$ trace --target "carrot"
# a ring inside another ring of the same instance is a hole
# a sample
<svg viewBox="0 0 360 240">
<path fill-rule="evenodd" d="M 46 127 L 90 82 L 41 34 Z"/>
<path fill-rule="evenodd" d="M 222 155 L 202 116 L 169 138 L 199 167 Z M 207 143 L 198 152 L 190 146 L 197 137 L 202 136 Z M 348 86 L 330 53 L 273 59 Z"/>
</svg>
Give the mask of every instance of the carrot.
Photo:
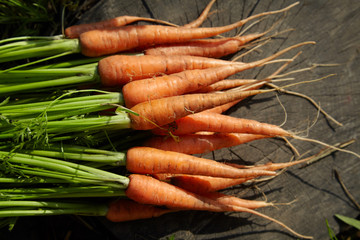
<svg viewBox="0 0 360 240">
<path fill-rule="evenodd" d="M 299 237 L 312 239 L 311 237 L 302 235 L 297 233 L 279 221 L 249 208 L 232 205 L 226 205 L 204 196 L 198 195 L 164 182 L 160 181 L 148 176 L 136 174 L 129 175 L 130 182 L 125 192 L 127 197 L 139 203 L 163 206 L 174 209 L 191 210 L 197 210 L 219 212 L 231 211 L 252 213 L 274 222 L 278 224 Z"/>
<path fill-rule="evenodd" d="M 191 94 L 162 98 L 140 103 L 130 109 L 135 113 L 128 116 L 131 118 L 131 128 L 138 130 L 148 130 L 171 123 L 172 122 L 185 116 L 199 112 L 234 101 L 240 99 L 262 93 L 274 91 L 272 90 L 254 90 L 250 91 L 229 91 L 222 93 L 195 94 Z"/>
<path fill-rule="evenodd" d="M 188 191 L 199 194 L 210 192 L 214 192 L 216 191 L 225 189 L 229 187 L 241 184 L 253 178 L 252 177 L 246 178 L 229 178 L 213 177 L 196 175 L 176 174 L 165 178 L 172 184 Z M 156 178 L 159 178 L 158 174 Z"/>
<path fill-rule="evenodd" d="M 119 199 L 110 203 L 108 209 L 106 216 L 107 219 L 113 222 L 119 222 L 130 221 L 149 218 L 158 217 L 164 214 L 177 211 L 173 209 L 162 208 L 150 205 L 141 204 L 132 200 L 126 199 Z"/>
<path fill-rule="evenodd" d="M 184 135 L 178 136 L 179 141 L 176 141 L 172 138 L 168 136 L 155 136 L 150 138 L 143 143 L 144 146 L 152 147 L 164 150 L 177 152 L 189 154 L 200 154 L 210 152 L 218 149 L 225 148 L 242 144 L 248 142 L 269 137 L 269 136 L 253 134 L 238 134 L 230 133 L 228 134 L 214 134 L 210 135 L 198 134 L 194 134 Z"/>
<path fill-rule="evenodd" d="M 177 73 L 185 70 L 194 69 L 200 69 L 228 65 L 234 63 L 224 60 L 203 57 L 189 56 L 153 56 L 143 55 L 139 56 L 129 55 L 113 55 L 100 60 L 98 64 L 98 71 L 101 81 L 104 86 L 121 86 L 131 81 L 167 74 Z"/>
<path fill-rule="evenodd" d="M 167 74 L 171 74 L 193 69 L 202 69 L 229 65 L 235 63 L 229 61 L 204 57 L 190 56 L 153 56 L 143 55 L 139 56 L 133 55 L 113 55 L 100 60 L 98 64 L 98 71 L 101 81 L 104 86 L 120 86 L 132 81 Z M 314 43 L 312 42 L 304 42 L 281 51 L 287 51 L 305 44 Z M 271 56 L 268 58 L 275 58 L 285 52 L 283 52 L 275 56 Z"/>
<path fill-rule="evenodd" d="M 177 27 L 178 26 L 169 22 L 156 19 L 143 17 L 133 16 L 121 16 L 119 17 L 118 17 L 101 21 L 85 24 L 74 25 L 69 27 L 65 29 L 65 36 L 72 39 L 74 38 L 78 38 L 82 33 L 98 29 L 107 29 L 124 26 L 132 23 L 140 21 L 144 21 L 163 24 L 175 27 Z"/>
<path fill-rule="evenodd" d="M 68 38 L 79 38 L 80 34 L 85 32 L 97 29 L 106 29 L 124 26 L 136 22 L 143 21 L 155 23 L 163 24 L 175 27 L 179 26 L 172 23 L 166 21 L 150 18 L 134 16 L 121 16 L 115 18 L 87 24 L 74 25 L 65 29 L 65 36 Z M 217 0 L 212 0 L 206 7 L 198 18 L 192 22 L 185 25 L 183 27 L 193 28 L 195 27 L 199 27 L 204 21 L 206 19 L 213 4 Z"/>
<path fill-rule="evenodd" d="M 178 43 L 158 45 L 147 49 L 143 52 L 147 55 L 187 55 L 220 58 L 237 52 L 241 49 L 245 47 L 244 45 L 256 39 L 260 38 L 270 32 L 274 28 L 276 24 L 274 24 L 271 28 L 261 33 L 255 33 L 242 36 L 238 35 L 233 37 L 220 38 L 214 39 L 198 39 L 192 40 L 182 43 Z"/>
<path fill-rule="evenodd" d="M 83 33 L 79 36 L 82 54 L 89 57 L 93 57 L 106 55 L 124 51 L 128 51 L 135 48 L 144 48 L 159 44 L 184 42 L 194 39 L 206 38 L 218 35 L 239 27 L 256 18 L 264 16 L 283 12 L 288 10 L 298 4 L 300 2 L 297 2 L 285 8 L 280 10 L 260 13 L 226 26 L 209 28 L 193 28 L 179 27 L 177 28 L 166 26 L 145 25 L 141 26 L 126 26 L 112 29 L 94 30 Z"/>
<path fill-rule="evenodd" d="M 218 204 L 214 204 L 214 201 L 208 201 L 208 199 L 197 195 L 179 188 L 172 185 L 155 179 L 149 176 L 138 174 L 132 174 L 129 176 L 130 182 L 125 192 L 126 196 L 131 199 L 139 203 L 152 205 L 165 206 L 169 208 L 176 209 L 201 210 L 207 210 L 216 211 L 220 212 L 228 210 L 229 208 Z"/>
<path fill-rule="evenodd" d="M 284 49 L 268 57 L 249 63 L 234 63 L 222 66 L 212 68 L 188 70 L 165 76 L 153 78 L 149 78 L 131 82 L 125 85 L 123 89 L 124 98 L 126 106 L 130 108 L 139 103 L 165 97 L 175 96 L 196 91 L 203 87 L 224 79 L 239 72 L 263 65 L 294 48 L 308 44 L 312 44 L 315 42 L 303 42 Z"/>
<path fill-rule="evenodd" d="M 272 136 L 291 136 L 292 134 L 280 127 L 272 124 L 264 123 L 254 120 L 233 117 L 231 116 L 214 113 L 201 112 L 201 113 L 189 115 L 185 117 L 176 120 L 174 124 L 170 124 L 170 129 L 166 131 L 159 128 L 152 131 L 157 134 L 167 134 L 167 131 L 171 131 L 172 134 L 177 135 L 181 135 L 199 132 L 202 131 L 214 132 L 227 133 L 243 133 L 258 134 Z"/>
<path fill-rule="evenodd" d="M 254 179 L 253 177 L 232 179 L 233 178 L 225 178 L 202 176 L 195 175 L 177 174 L 165 174 L 165 176 L 157 175 L 156 174 L 156 178 L 160 180 L 164 180 L 168 181 L 172 184 L 186 190 L 190 191 L 194 193 L 201 194 L 210 192 L 214 192 L 220 190 L 243 183 L 249 180 Z M 252 166 L 245 165 L 241 165 L 228 162 L 224 164 L 238 168 L 245 169 L 259 169 L 273 171 L 290 167 L 299 164 L 308 162 L 312 157 L 308 157 L 300 160 L 282 163 L 274 163 L 270 162 L 265 164 Z"/>
<path fill-rule="evenodd" d="M 261 37 L 266 33 L 255 33 L 242 36 L 225 38 L 213 39 L 202 39 L 187 41 L 189 42 L 170 44 L 160 45 L 146 49 L 144 52 L 147 55 L 186 55 L 199 56 L 206 57 L 219 58 L 235 53 L 240 50 L 243 45 L 256 39 Z"/>
<path fill-rule="evenodd" d="M 253 177 L 267 175 L 274 175 L 275 173 L 271 171 L 242 169 L 236 168 L 230 166 L 216 161 L 193 156 L 186 154 L 170 151 L 166 151 L 154 148 L 146 147 L 133 147 L 127 151 L 126 164 L 127 170 L 133 173 L 147 174 L 162 173 L 167 173 L 199 175 L 218 177 L 238 178 L 245 177 Z"/>
<path fill-rule="evenodd" d="M 270 90 L 255 90 L 245 91 L 241 90 L 229 90 L 225 92 L 219 93 L 195 94 L 190 94 L 170 97 L 157 99 L 140 103 L 130 109 L 136 114 L 131 115 L 131 128 L 138 130 L 147 130 L 170 123 L 185 116 L 230 103 L 254 95 L 265 92 L 274 91 L 274 89 Z M 264 63 L 270 58 L 276 57 L 277 54 L 281 54 L 293 48 L 306 44 L 312 44 L 315 42 L 304 42 L 282 50 L 276 54 L 264 59 L 260 60 Z M 248 65 L 249 66 L 258 64 L 258 62 L 253 62 Z M 283 65 L 278 71 L 286 65 Z"/>
</svg>

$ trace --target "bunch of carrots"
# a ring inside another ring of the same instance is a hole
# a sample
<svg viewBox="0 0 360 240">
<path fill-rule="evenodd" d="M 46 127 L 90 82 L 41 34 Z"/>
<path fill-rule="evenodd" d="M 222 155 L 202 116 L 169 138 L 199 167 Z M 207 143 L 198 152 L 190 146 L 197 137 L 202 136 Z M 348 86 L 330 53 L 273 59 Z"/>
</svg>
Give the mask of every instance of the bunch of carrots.
<svg viewBox="0 0 360 240">
<path fill-rule="evenodd" d="M 319 142 L 333 149 L 338 149 L 315 140 L 306 139 L 275 125 L 224 115 L 226 111 L 245 98 L 259 94 L 282 90 L 271 82 L 300 54 L 295 54 L 293 58 L 276 60 L 280 56 L 292 50 L 314 42 L 304 42 L 283 49 L 268 57 L 249 63 L 221 59 L 261 40 L 271 29 L 265 32 L 225 38 L 218 36 L 263 16 L 284 13 L 299 3 L 293 4 L 283 9 L 261 13 L 224 27 L 200 28 L 215 0 L 211 0 L 198 19 L 184 26 L 179 26 L 160 20 L 131 16 L 125 16 L 96 23 L 72 26 L 65 30 L 65 36 L 45 37 L 22 37 L 0 40 L 0 60 L 7 68 L 0 71 L 0 132 L 0 158 L 1 162 L 0 182 L 9 185 L 0 189 L 0 217 L 5 220 L 21 216 L 70 214 L 100 216 L 105 216 L 111 221 L 120 222 L 155 217 L 172 212 L 186 210 L 195 210 L 219 212 L 248 212 L 277 223 L 298 237 L 309 238 L 296 232 L 277 220 L 258 212 L 257 208 L 273 206 L 271 202 L 242 199 L 219 192 L 229 187 L 249 182 L 265 176 L 275 177 L 278 170 L 309 161 L 312 157 L 286 163 L 270 163 L 262 165 L 246 166 L 219 162 L 194 155 L 234 146 L 259 139 L 275 137 L 300 139 Z M 284 62 L 274 73 L 263 79 L 227 79 L 237 73 L 276 62 Z M 60 61 L 62 56 L 79 53 L 87 57 L 78 60 Z M 129 25 L 137 21 L 147 21 L 163 25 Z M 92 201 L 94 197 L 104 199 L 102 202 Z M 265 85 L 271 88 L 259 89 Z"/>
</svg>

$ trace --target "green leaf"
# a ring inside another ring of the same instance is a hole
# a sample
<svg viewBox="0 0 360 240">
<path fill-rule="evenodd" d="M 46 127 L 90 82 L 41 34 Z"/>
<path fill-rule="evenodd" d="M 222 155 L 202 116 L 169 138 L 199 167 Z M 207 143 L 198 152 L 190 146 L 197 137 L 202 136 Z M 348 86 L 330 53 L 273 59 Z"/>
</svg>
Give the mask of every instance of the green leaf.
<svg viewBox="0 0 360 240">
<path fill-rule="evenodd" d="M 347 224 L 351 226 L 356 228 L 356 229 L 360 230 L 360 221 L 356 219 L 344 216 L 339 214 L 335 214 L 335 216 Z"/>
<path fill-rule="evenodd" d="M 328 234 L 331 240 L 338 240 L 336 237 L 336 236 L 333 231 L 329 225 L 328 221 L 329 220 L 325 219 L 328 232 Z"/>
</svg>

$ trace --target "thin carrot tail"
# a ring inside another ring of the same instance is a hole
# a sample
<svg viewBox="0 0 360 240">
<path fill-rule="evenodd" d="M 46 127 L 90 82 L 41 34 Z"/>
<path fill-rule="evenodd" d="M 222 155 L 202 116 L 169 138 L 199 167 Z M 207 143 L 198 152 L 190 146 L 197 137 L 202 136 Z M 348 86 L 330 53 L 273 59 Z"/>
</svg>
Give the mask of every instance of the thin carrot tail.
<svg viewBox="0 0 360 240">
<path fill-rule="evenodd" d="M 172 184 L 188 191 L 198 194 L 213 192 L 220 190 L 223 190 L 230 187 L 241 184 L 249 180 L 253 179 L 253 177 L 245 178 L 235 178 L 237 179 L 229 178 L 224 178 L 204 176 L 194 175 L 187 175 L 184 174 L 180 175 L 175 175 L 168 178 L 162 178 L 166 180 L 170 179 L 171 184 Z"/>
<path fill-rule="evenodd" d="M 281 50 L 274 54 L 268 57 L 252 62 L 246 64 L 248 70 L 255 67 L 262 66 L 268 62 L 291 50 L 305 45 L 312 44 L 316 44 L 316 42 L 314 41 L 308 41 L 300 43 L 299 43 L 286 48 Z M 285 62 L 285 65 L 292 61 L 292 60 Z M 295 57 L 299 55 L 297 53 L 297 55 Z M 273 76 L 273 75 L 274 74 L 270 75 Z"/>
<path fill-rule="evenodd" d="M 287 230 L 288 231 L 298 237 L 305 239 L 313 239 L 313 237 L 312 236 L 308 236 L 300 234 L 294 231 L 294 230 L 287 226 L 283 223 L 278 220 L 275 219 L 266 215 L 256 211 L 252 209 L 245 208 L 236 206 L 232 206 L 234 210 L 234 211 L 245 212 L 250 213 L 256 215 L 273 222 L 276 223 Z"/>
<path fill-rule="evenodd" d="M 272 15 L 280 13 L 285 12 L 299 4 L 299 2 L 295 2 L 295 3 L 288 6 L 282 9 L 278 10 L 271 11 L 259 13 L 260 14 L 253 15 L 247 18 L 232 24 L 227 26 L 226 32 L 227 31 L 240 27 L 252 20 L 258 18 L 265 16 Z"/>
<path fill-rule="evenodd" d="M 237 100 L 223 105 L 206 110 L 203 112 L 220 113 L 218 114 L 223 113 L 228 110 L 232 107 L 236 105 L 237 103 L 241 101 L 242 100 Z"/>
<path fill-rule="evenodd" d="M 250 209 L 254 209 L 272 206 L 274 205 L 273 203 L 259 200 L 253 200 L 243 199 L 238 197 L 225 194 L 218 192 L 210 192 L 206 193 L 200 194 L 219 203 L 226 205 L 234 205 L 240 207 L 248 208 Z"/>
<path fill-rule="evenodd" d="M 197 19 L 187 24 L 183 25 L 183 27 L 192 28 L 198 27 L 202 25 L 202 24 L 208 16 L 209 13 L 212 6 L 215 2 L 217 0 L 211 0 Z"/>
</svg>

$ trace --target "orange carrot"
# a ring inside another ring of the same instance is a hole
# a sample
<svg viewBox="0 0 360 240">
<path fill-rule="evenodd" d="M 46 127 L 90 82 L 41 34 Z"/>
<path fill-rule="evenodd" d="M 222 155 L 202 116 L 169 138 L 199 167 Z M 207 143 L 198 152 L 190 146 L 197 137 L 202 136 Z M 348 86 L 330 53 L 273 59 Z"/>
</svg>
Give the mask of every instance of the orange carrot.
<svg viewBox="0 0 360 240">
<path fill-rule="evenodd" d="M 240 99 L 262 93 L 274 91 L 272 90 L 254 90 L 250 91 L 229 91 L 222 93 L 192 94 L 183 95 L 164 98 L 157 99 L 140 103 L 130 109 L 138 115 L 130 114 L 131 122 L 131 127 L 136 130 L 148 130 L 153 129 L 159 126 L 163 126 L 188 115 L 196 113 Z"/>
<path fill-rule="evenodd" d="M 132 200 L 126 199 L 119 199 L 114 201 L 109 204 L 109 208 L 106 217 L 107 219 L 113 222 L 119 222 L 130 221 L 149 218 L 158 217 L 164 214 L 177 211 L 173 209 L 162 208 L 150 205 L 141 204 Z"/>
<path fill-rule="evenodd" d="M 143 52 L 147 55 L 186 55 L 199 56 L 206 57 L 219 58 L 235 53 L 239 51 L 243 45 L 263 36 L 266 33 L 255 33 L 242 36 L 225 38 L 213 39 L 202 39 L 194 40 L 182 43 L 168 44 L 155 46 L 147 49 Z"/>
<path fill-rule="evenodd" d="M 139 203 L 163 206 L 174 209 L 189 210 L 197 210 L 219 212 L 229 211 L 246 212 L 265 218 L 278 224 L 294 234 L 302 238 L 307 238 L 311 239 L 311 237 L 305 236 L 297 233 L 279 221 L 246 207 L 241 207 L 233 205 L 226 205 L 209 198 L 189 192 L 165 182 L 160 181 L 148 176 L 136 174 L 129 175 L 130 182 L 128 187 L 125 192 L 127 197 Z"/>
<path fill-rule="evenodd" d="M 165 180 L 176 186 L 194 193 L 201 194 L 209 192 L 214 192 L 220 190 L 243 183 L 249 180 L 254 179 L 253 177 L 245 178 L 231 179 L 233 178 L 225 178 L 202 176 L 195 175 L 177 174 L 165 174 L 164 176 L 156 175 L 156 178 L 160 180 Z M 265 170 L 274 171 L 307 162 L 311 157 L 300 160 L 282 163 L 268 163 L 260 165 L 250 166 L 246 165 L 242 165 L 226 162 L 227 165 L 243 169 L 260 169 Z"/>
<path fill-rule="evenodd" d="M 119 17 L 118 17 L 106 20 L 85 24 L 74 25 L 65 29 L 65 36 L 68 38 L 78 38 L 82 33 L 98 29 L 107 29 L 124 26 L 135 22 L 144 21 L 163 24 L 175 27 L 177 27 L 178 26 L 169 22 L 156 19 L 143 17 L 133 16 L 121 16 Z"/>
<path fill-rule="evenodd" d="M 178 136 L 179 140 L 177 142 L 172 138 L 168 136 L 158 136 L 152 137 L 144 142 L 144 146 L 152 147 L 164 150 L 177 152 L 189 154 L 200 154 L 210 152 L 218 149 L 225 148 L 242 144 L 248 142 L 269 137 L 269 136 L 253 134 L 238 134 L 231 133 L 227 134 L 218 134 L 206 135 L 200 134 L 186 135 Z"/>
<path fill-rule="evenodd" d="M 208 199 L 197 195 L 179 188 L 167 183 L 159 181 L 149 176 L 138 174 L 132 174 L 129 176 L 130 182 L 125 192 L 127 197 L 139 203 L 152 205 L 165 206 L 169 208 L 176 209 L 201 210 L 216 211 L 220 212 L 225 211 L 230 209 L 228 207 L 217 204 L 213 201 L 208 201 Z"/>
<path fill-rule="evenodd" d="M 166 131 L 161 129 L 154 129 L 153 132 L 157 134 L 168 134 L 167 131 L 171 131 L 172 134 L 177 135 L 181 135 L 199 132 L 202 131 L 214 132 L 227 133 L 245 133 L 266 135 L 273 136 L 291 136 L 292 134 L 280 127 L 272 124 L 264 123 L 254 120 L 239 118 L 234 117 L 215 113 L 201 112 L 201 113 L 189 115 L 180 119 L 176 120 L 174 124 L 170 124 L 170 129 Z"/>
<path fill-rule="evenodd" d="M 103 86 L 121 86 L 131 81 L 167 74 L 177 73 L 185 70 L 196 69 L 200 69 L 228 65 L 234 63 L 224 60 L 203 57 L 189 56 L 151 56 L 143 55 L 139 56 L 129 55 L 113 55 L 100 60 L 98 64 L 98 70 Z"/>
<path fill-rule="evenodd" d="M 167 176 L 166 180 L 170 181 L 170 183 L 181 188 L 194 193 L 200 194 L 210 192 L 214 192 L 220 190 L 226 189 L 226 188 L 241 184 L 253 178 L 252 177 L 246 178 L 227 178 L 215 177 L 195 175 L 177 174 L 171 176 Z M 157 180 L 159 177 L 157 174 Z"/>
<path fill-rule="evenodd" d="M 85 32 L 97 29 L 106 29 L 118 27 L 125 26 L 132 23 L 142 21 L 157 23 L 177 27 L 178 25 L 165 21 L 156 19 L 143 17 L 133 16 L 121 16 L 115 18 L 97 22 L 86 24 L 81 24 L 72 26 L 65 29 L 65 36 L 68 38 L 79 38 L 80 34 Z M 199 27 L 204 21 L 206 19 L 213 4 L 217 0 L 212 0 L 206 7 L 198 18 L 192 22 L 185 25 L 183 27 L 193 28 L 194 27 Z"/>
<path fill-rule="evenodd" d="M 86 56 L 93 57 L 106 55 L 129 50 L 136 48 L 144 48 L 159 44 L 185 42 L 194 39 L 206 38 L 230 31 L 243 25 L 253 19 L 264 16 L 283 12 L 288 10 L 299 3 L 297 2 L 283 9 L 275 11 L 265 12 L 255 15 L 232 24 L 220 27 L 206 28 L 195 28 L 160 26 L 151 25 L 135 26 L 127 26 L 110 29 L 94 30 L 83 33 L 79 36 L 81 47 L 81 52 Z"/>
<path fill-rule="evenodd" d="M 201 158 L 186 154 L 170 151 L 166 151 L 154 148 L 146 147 L 134 147 L 127 150 L 126 165 L 127 170 L 133 173 L 149 174 L 160 173 L 168 173 L 198 175 L 233 178 L 251 177 L 271 175 L 275 175 L 275 172 L 263 170 L 255 170 L 234 168 L 230 166 L 213 160 Z"/>
<path fill-rule="evenodd" d="M 165 97 L 175 96 L 196 91 L 203 87 L 224 79 L 236 73 L 263 65 L 294 48 L 302 46 L 306 44 L 313 44 L 313 42 L 303 42 L 284 49 L 268 57 L 249 63 L 234 63 L 222 66 L 212 68 L 188 70 L 165 76 L 153 78 L 149 78 L 131 82 L 125 85 L 123 89 L 124 98 L 126 106 L 130 108 L 139 103 Z"/>
</svg>

